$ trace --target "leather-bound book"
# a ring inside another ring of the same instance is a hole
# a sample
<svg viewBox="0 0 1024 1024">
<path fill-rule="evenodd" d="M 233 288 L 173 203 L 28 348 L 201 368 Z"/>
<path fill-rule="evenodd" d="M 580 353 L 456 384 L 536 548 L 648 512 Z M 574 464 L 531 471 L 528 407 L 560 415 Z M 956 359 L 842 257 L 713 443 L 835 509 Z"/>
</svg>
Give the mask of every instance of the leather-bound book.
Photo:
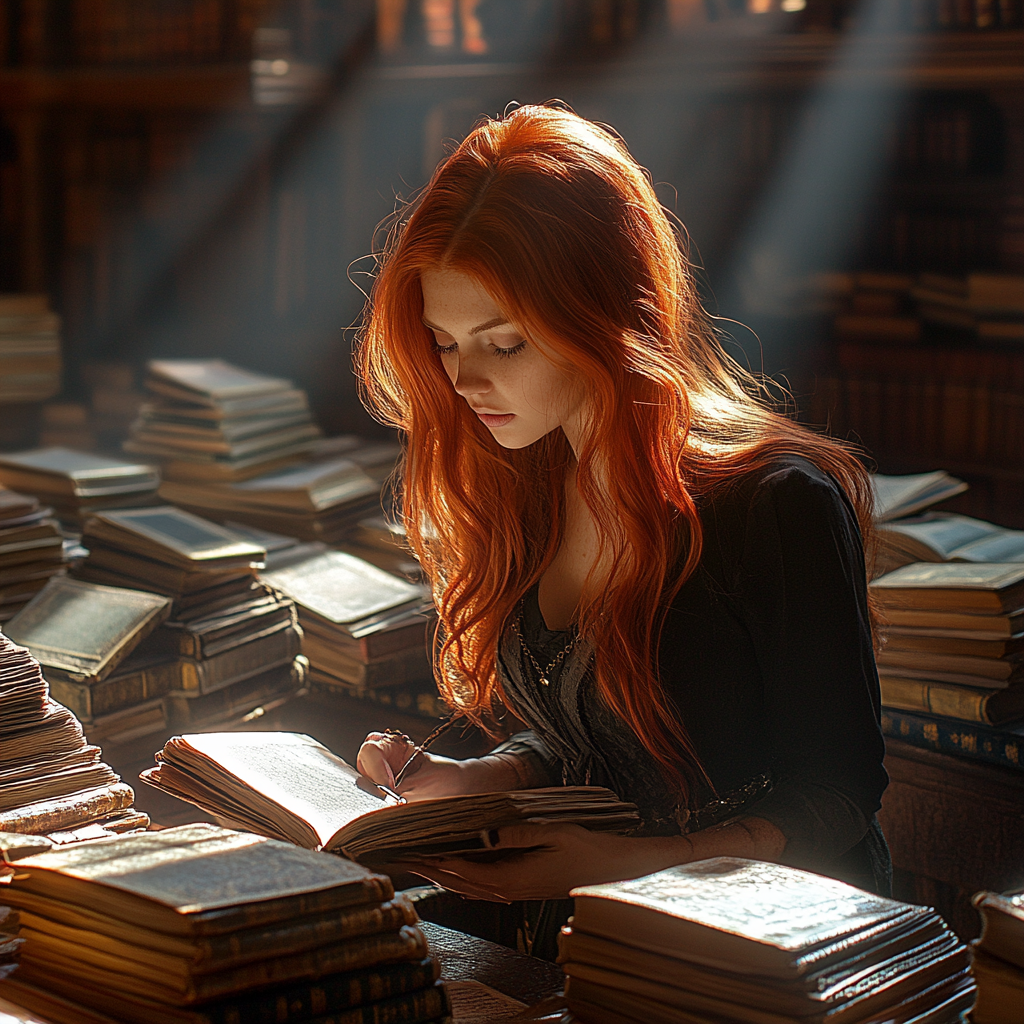
<svg viewBox="0 0 1024 1024">
<path fill-rule="evenodd" d="M 796 1018 L 808 1024 L 878 1024 L 921 1019 L 936 1024 L 953 1024 L 972 1003 L 975 995 L 967 949 L 932 910 L 876 896 L 830 878 L 775 864 L 719 856 L 628 881 L 575 888 L 575 914 L 560 938 L 560 960 L 567 975 L 566 994 L 570 1010 L 586 1021 L 634 1021 L 638 1024 L 672 1024 L 680 1020 L 788 1024 Z"/>
<path fill-rule="evenodd" d="M 147 366 L 148 373 L 146 384 L 150 390 L 178 401 L 202 407 L 212 407 L 229 400 L 270 396 L 292 391 L 293 387 L 290 381 L 247 370 L 218 359 L 204 360 L 151 360 Z"/>
<path fill-rule="evenodd" d="M 200 824 L 20 857 L 7 902 L 18 911 L 29 951 L 16 987 L 0 991 L 23 994 L 41 1013 L 45 998 L 66 1003 L 58 1019 L 74 1019 L 74 1007 L 85 1007 L 119 1021 L 205 1024 L 258 1021 L 324 1020 L 327 1011 L 346 1021 L 422 1021 L 444 1016 L 448 1005 L 411 901 L 394 893 L 389 879 L 341 858 L 327 857 L 253 835 Z"/>
<path fill-rule="evenodd" d="M 1000 894 L 986 891 L 977 893 L 972 901 L 982 917 L 982 931 L 977 943 L 977 948 L 1012 964 L 1024 971 L 1024 890 Z"/>
<path fill-rule="evenodd" d="M 139 778 L 163 791 L 190 802 L 236 826 L 312 849 L 339 851 L 355 859 L 379 863 L 400 858 L 403 854 L 480 853 L 489 857 L 489 831 L 517 821 L 546 818 L 574 822 L 596 830 L 626 831 L 638 822 L 635 805 L 622 803 L 610 791 L 597 787 L 571 787 L 478 794 L 405 803 L 394 799 L 312 738 L 296 733 L 262 732 L 194 734 L 171 738 L 157 757 L 158 767 L 146 770 Z"/>
<path fill-rule="evenodd" d="M 106 512 L 91 518 L 83 532 L 83 543 L 87 548 L 92 538 L 109 547 L 193 572 L 238 569 L 247 569 L 254 563 L 262 563 L 266 554 L 263 549 L 216 524 L 169 505 L 154 508 Z"/>
<path fill-rule="evenodd" d="M 261 574 L 264 580 L 293 599 L 299 607 L 300 622 L 306 617 L 319 622 L 327 629 L 350 629 L 356 624 L 386 613 L 418 608 L 426 596 L 424 588 L 401 579 L 351 555 L 337 551 L 327 551 L 307 561 L 277 570 Z"/>
<path fill-rule="evenodd" d="M 151 492 L 159 486 L 159 473 L 150 466 L 58 447 L 52 447 L 17 453 L 0 455 L 0 482 L 15 489 L 20 488 L 34 495 L 44 495 L 64 499 L 91 499 Z"/>
<path fill-rule="evenodd" d="M 907 565 L 872 581 L 870 587 L 873 596 L 884 609 L 936 612 L 958 612 L 979 615 L 1007 615 L 1024 608 L 1024 565 L 1016 564 L 959 562 L 943 563 L 922 562 Z"/>
<path fill-rule="evenodd" d="M 40 897 L 166 936 L 189 937 L 226 935 L 243 928 L 266 927 L 309 914 L 325 914 L 351 907 L 379 904 L 395 899 L 390 880 L 342 858 L 316 856 L 292 845 L 205 824 L 195 824 L 119 838 L 116 842 L 54 850 L 20 861 L 19 876 L 5 890 L 5 903 L 19 908 L 22 900 Z"/>
<path fill-rule="evenodd" d="M 6 632 L 12 640 L 27 647 L 43 666 L 60 670 L 72 679 L 85 682 L 97 681 L 112 673 L 134 648 L 169 615 L 171 608 L 170 598 L 146 592 L 103 586 L 57 576 L 17 615 L 6 624 Z"/>
</svg>

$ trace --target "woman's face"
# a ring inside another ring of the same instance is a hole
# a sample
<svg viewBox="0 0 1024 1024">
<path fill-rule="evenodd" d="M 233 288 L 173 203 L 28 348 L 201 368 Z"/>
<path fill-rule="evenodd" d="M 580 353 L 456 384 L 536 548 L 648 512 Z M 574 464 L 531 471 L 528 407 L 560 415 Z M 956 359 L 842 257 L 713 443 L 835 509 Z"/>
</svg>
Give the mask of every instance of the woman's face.
<svg viewBox="0 0 1024 1024">
<path fill-rule="evenodd" d="M 434 333 L 437 354 L 457 393 L 462 397 L 503 447 L 514 449 L 526 447 L 561 426 L 574 447 L 579 434 L 580 400 L 571 376 L 543 354 L 536 340 L 528 338 L 507 319 L 489 293 L 471 276 L 452 270 L 439 269 L 423 272 L 421 279 L 424 302 L 423 321 Z"/>
</svg>

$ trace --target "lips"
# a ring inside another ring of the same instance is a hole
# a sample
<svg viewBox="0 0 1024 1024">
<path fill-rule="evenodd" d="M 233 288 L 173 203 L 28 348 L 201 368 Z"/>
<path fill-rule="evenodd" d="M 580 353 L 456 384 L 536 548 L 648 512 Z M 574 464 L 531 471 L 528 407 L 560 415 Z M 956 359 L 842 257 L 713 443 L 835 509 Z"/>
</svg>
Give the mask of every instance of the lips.
<svg viewBox="0 0 1024 1024">
<path fill-rule="evenodd" d="M 503 426 L 509 423 L 515 418 L 515 414 L 501 414 L 485 413 L 474 410 L 481 421 L 490 428 Z"/>
</svg>

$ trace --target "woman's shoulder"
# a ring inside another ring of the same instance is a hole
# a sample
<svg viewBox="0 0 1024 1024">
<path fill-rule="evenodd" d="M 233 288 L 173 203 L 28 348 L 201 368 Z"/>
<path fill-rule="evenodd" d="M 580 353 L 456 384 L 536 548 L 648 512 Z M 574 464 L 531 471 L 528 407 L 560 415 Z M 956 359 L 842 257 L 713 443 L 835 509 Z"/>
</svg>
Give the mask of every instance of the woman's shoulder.
<svg viewBox="0 0 1024 1024">
<path fill-rule="evenodd" d="M 727 482 L 700 505 L 703 537 L 702 561 L 706 570 L 725 579 L 732 578 L 742 563 L 760 565 L 770 551 L 779 556 L 785 548 L 793 558 L 803 552 L 813 553 L 823 545 L 831 545 L 841 535 L 843 546 L 853 549 L 861 544 L 855 508 L 841 486 L 829 473 L 804 456 L 784 454 Z"/>
<path fill-rule="evenodd" d="M 761 505 L 772 505 L 785 507 L 827 504 L 834 506 L 838 503 L 849 508 L 849 501 L 842 488 L 831 475 L 806 457 L 785 452 L 762 464 L 742 471 L 715 488 L 701 505 L 703 515 L 719 517 L 731 510 L 746 515 Z"/>
</svg>

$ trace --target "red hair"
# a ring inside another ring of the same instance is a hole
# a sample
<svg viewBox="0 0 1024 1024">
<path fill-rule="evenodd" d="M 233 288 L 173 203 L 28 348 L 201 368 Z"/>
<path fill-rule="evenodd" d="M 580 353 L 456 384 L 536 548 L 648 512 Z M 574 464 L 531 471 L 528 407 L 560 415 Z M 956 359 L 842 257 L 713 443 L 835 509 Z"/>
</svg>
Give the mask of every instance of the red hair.
<svg viewBox="0 0 1024 1024">
<path fill-rule="evenodd" d="M 483 725 L 503 701 L 495 659 L 503 625 L 561 545 L 564 482 L 574 454 L 560 429 L 522 450 L 503 449 L 452 387 L 424 324 L 420 276 L 427 269 L 448 268 L 475 277 L 525 337 L 539 339 L 586 387 L 592 415 L 578 454 L 577 485 L 596 521 L 613 569 L 600 586 L 585 586 L 578 614 L 579 632 L 595 645 L 595 681 L 601 697 L 631 728 L 686 797 L 704 775 L 685 728 L 658 679 L 657 646 L 668 605 L 700 561 L 702 538 L 696 500 L 789 452 L 803 455 L 835 477 L 854 501 L 864 532 L 869 528 L 870 492 L 866 474 L 853 455 L 837 442 L 811 433 L 770 408 L 754 379 L 726 356 L 699 301 L 684 250 L 644 171 L 610 132 L 563 109 L 525 105 L 500 120 L 486 120 L 443 162 L 388 238 L 356 351 L 365 403 L 380 420 L 405 432 L 406 452 L 398 483 L 408 538 L 434 588 L 441 638 L 435 670 L 441 692 L 456 709 Z"/>
</svg>

